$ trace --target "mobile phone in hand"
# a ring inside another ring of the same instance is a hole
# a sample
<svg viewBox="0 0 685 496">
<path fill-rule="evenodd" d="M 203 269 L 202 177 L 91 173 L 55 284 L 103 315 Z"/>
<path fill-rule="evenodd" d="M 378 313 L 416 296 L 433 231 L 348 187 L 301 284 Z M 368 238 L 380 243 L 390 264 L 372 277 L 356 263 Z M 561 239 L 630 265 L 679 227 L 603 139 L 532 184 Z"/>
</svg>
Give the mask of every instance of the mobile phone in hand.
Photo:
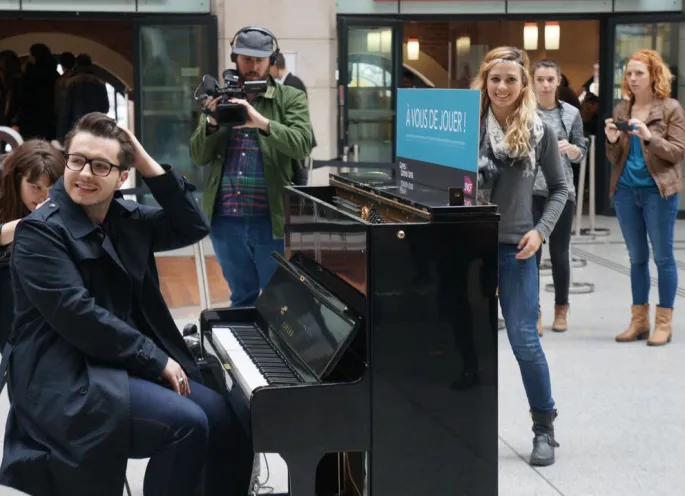
<svg viewBox="0 0 685 496">
<path fill-rule="evenodd" d="M 617 120 L 613 122 L 616 126 L 618 130 L 626 132 L 632 131 L 637 129 L 637 127 L 633 125 L 629 124 L 629 122 L 624 120 Z"/>
</svg>

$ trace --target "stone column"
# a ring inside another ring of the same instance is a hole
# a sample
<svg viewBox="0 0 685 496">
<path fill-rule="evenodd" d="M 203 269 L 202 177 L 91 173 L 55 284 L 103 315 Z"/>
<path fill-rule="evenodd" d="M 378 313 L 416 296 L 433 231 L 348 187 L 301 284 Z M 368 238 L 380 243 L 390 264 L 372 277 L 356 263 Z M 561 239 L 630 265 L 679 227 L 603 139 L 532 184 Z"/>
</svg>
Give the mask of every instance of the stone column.
<svg viewBox="0 0 685 496">
<path fill-rule="evenodd" d="M 236 31 L 246 26 L 258 26 L 272 31 L 277 37 L 282 53 L 296 53 L 297 66 L 294 72 L 307 85 L 311 118 L 315 131 L 318 145 L 313 151 L 313 157 L 319 159 L 329 159 L 337 154 L 336 127 L 337 106 L 335 73 L 337 63 L 336 0 L 212 0 L 212 13 L 218 17 L 219 39 L 219 73 L 227 68 L 233 67 L 230 57 L 230 43 Z"/>
</svg>

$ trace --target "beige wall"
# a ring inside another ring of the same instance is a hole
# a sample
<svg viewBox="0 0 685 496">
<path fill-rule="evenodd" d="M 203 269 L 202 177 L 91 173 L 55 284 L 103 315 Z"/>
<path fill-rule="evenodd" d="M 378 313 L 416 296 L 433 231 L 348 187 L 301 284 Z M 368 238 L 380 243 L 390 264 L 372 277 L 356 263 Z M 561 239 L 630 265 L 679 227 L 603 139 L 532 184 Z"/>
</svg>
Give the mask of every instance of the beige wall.
<svg viewBox="0 0 685 496">
<path fill-rule="evenodd" d="M 254 25 L 268 29 L 274 33 L 278 40 L 282 52 L 297 52 L 297 75 L 302 78 L 308 90 L 311 118 L 315 130 L 318 146 L 312 151 L 315 159 L 329 159 L 337 154 L 337 142 L 335 138 L 337 113 L 336 106 L 336 84 L 335 77 L 337 49 L 336 22 L 336 0 L 212 0 L 212 13 L 218 17 L 219 35 L 219 72 L 234 65 L 230 62 L 230 43 L 236 31 L 245 26 Z"/>
</svg>

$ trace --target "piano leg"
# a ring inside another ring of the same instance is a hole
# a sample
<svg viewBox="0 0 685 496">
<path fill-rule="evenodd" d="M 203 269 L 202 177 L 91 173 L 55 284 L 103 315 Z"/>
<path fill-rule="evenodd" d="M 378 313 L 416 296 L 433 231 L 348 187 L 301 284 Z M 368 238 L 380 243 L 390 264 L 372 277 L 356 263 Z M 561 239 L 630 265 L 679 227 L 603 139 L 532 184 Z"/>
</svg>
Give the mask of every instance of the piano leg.
<svg viewBox="0 0 685 496">
<path fill-rule="evenodd" d="M 290 491 L 289 496 L 316 496 L 316 481 L 317 469 L 322 456 L 321 454 L 305 453 L 298 452 L 296 453 L 279 453 L 288 466 Z"/>
</svg>

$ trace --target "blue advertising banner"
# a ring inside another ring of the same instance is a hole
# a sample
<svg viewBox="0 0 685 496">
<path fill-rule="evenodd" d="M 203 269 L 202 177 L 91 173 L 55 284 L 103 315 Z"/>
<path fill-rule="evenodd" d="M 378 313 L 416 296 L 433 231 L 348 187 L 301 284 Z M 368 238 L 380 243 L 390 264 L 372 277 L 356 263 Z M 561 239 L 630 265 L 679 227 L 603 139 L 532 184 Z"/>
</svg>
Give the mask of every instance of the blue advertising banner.
<svg viewBox="0 0 685 496">
<path fill-rule="evenodd" d="M 397 101 L 397 127 L 396 131 L 397 155 L 402 190 L 412 190 L 415 183 L 446 190 L 451 187 L 463 188 L 467 205 L 472 203 L 476 197 L 480 126 L 480 94 L 479 90 L 453 89 L 399 89 Z"/>
</svg>

